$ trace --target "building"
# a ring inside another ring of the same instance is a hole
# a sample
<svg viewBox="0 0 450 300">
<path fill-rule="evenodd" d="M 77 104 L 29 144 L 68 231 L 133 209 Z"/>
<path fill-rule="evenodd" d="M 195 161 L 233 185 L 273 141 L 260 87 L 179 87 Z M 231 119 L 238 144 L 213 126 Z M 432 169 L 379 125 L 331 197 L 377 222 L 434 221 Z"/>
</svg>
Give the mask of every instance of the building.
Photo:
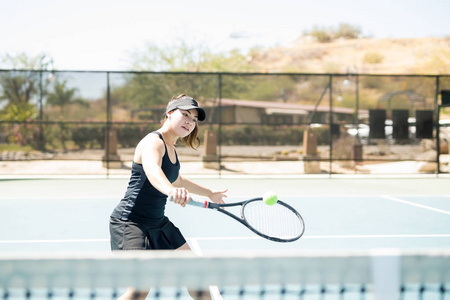
<svg viewBox="0 0 450 300">
<path fill-rule="evenodd" d="M 310 105 L 268 101 L 258 101 L 225 99 L 219 99 L 221 100 L 209 101 L 203 106 L 207 112 L 207 121 L 214 123 L 219 122 L 218 108 L 220 104 L 221 111 L 220 120 L 223 124 L 262 124 L 271 125 L 284 124 L 289 125 L 315 123 L 329 123 L 329 119 L 330 106 L 318 106 Z M 333 123 L 339 123 L 343 122 L 350 123 L 355 122 L 355 110 L 351 108 L 333 107 Z M 359 110 L 359 117 L 368 115 L 368 110 Z"/>
</svg>

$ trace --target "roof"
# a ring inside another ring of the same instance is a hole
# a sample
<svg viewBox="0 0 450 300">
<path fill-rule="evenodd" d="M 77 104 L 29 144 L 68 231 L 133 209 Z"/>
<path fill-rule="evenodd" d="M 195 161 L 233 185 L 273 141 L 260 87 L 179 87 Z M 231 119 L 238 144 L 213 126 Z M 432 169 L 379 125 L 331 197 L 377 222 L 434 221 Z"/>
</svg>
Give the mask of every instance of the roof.
<svg viewBox="0 0 450 300">
<path fill-rule="evenodd" d="M 278 113 L 288 110 L 293 114 L 298 113 L 302 110 L 304 115 L 308 112 L 314 111 L 315 105 L 300 104 L 280 102 L 266 101 L 241 100 L 229 99 L 221 99 L 220 102 L 222 106 L 233 106 L 246 107 L 261 108 L 265 109 L 269 112 L 272 111 Z M 333 112 L 336 113 L 353 114 L 355 109 L 349 108 L 337 107 L 333 106 Z M 317 106 L 317 111 L 322 112 L 328 112 L 331 108 L 327 105 Z M 213 106 L 211 101 L 207 103 L 206 107 Z M 360 112 L 366 112 L 366 110 L 360 110 Z"/>
<path fill-rule="evenodd" d="M 379 97 L 378 103 L 382 102 L 383 101 L 388 101 L 388 102 L 394 97 L 398 95 L 405 95 L 409 98 L 411 102 L 425 102 L 426 98 L 424 96 L 417 93 L 411 90 L 406 90 L 404 91 L 399 91 L 391 92 L 384 94 L 380 99 Z"/>
</svg>

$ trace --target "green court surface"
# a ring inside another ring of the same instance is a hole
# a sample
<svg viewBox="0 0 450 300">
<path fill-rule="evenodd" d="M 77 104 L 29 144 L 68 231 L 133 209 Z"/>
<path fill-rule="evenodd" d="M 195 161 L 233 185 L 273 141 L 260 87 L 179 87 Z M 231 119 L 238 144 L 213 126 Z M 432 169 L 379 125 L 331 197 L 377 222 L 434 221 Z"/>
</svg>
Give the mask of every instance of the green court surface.
<svg viewBox="0 0 450 300">
<path fill-rule="evenodd" d="M 253 253 L 274 251 L 278 253 L 316 249 L 369 249 L 378 248 L 423 249 L 450 248 L 450 178 L 335 178 L 331 179 L 242 177 L 217 179 L 193 178 L 196 182 L 214 189 L 229 189 L 227 203 L 261 196 L 267 190 L 276 191 L 280 199 L 296 208 L 304 218 L 306 230 L 302 238 L 292 243 L 277 243 L 259 238 L 246 228 L 230 218 L 213 211 L 192 207 L 183 208 L 171 203 L 167 203 L 166 214 L 184 234 L 195 253 L 202 255 L 221 251 L 241 253 Z M 124 193 L 127 185 L 127 178 L 113 179 L 83 178 L 79 179 L 0 180 L 0 209 L 2 213 L 0 220 L 0 252 L 110 252 L 108 227 L 109 215 Z"/>
</svg>

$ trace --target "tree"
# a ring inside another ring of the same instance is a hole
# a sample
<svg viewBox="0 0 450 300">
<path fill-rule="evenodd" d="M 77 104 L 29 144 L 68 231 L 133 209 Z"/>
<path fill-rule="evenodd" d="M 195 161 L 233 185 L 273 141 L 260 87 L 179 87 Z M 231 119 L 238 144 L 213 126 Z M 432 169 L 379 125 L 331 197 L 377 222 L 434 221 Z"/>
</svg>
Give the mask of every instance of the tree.
<svg viewBox="0 0 450 300">
<path fill-rule="evenodd" d="M 4 71 L 0 73 L 0 82 L 1 88 L 0 101 L 8 101 L 5 107 L 9 105 L 15 105 L 24 108 L 29 107 L 28 104 L 42 92 L 43 97 L 45 94 L 46 88 L 49 82 L 42 80 L 42 72 L 35 71 L 33 70 L 40 69 L 43 65 L 43 61 L 46 57 L 45 55 L 41 55 L 34 57 L 28 57 L 25 53 L 20 53 L 15 56 L 7 55 L 1 60 L 3 67 L 13 70 L 9 71 Z M 42 89 L 40 85 L 42 82 Z"/>
<path fill-rule="evenodd" d="M 88 102 L 76 97 L 77 88 L 67 88 L 67 80 L 61 81 L 63 82 L 56 81 L 53 86 L 53 92 L 48 94 L 46 104 L 53 106 L 58 106 L 61 111 L 61 115 L 64 116 L 64 108 L 70 104 L 77 103 L 82 105 L 89 106 Z M 66 141 L 69 139 L 70 134 L 69 130 L 62 121 L 59 125 L 59 129 L 58 134 L 61 141 L 62 146 L 65 152 L 67 151 Z"/>
<path fill-rule="evenodd" d="M 31 104 L 27 103 L 11 103 L 5 107 L 0 113 L 0 120 L 11 122 L 23 122 L 34 119 L 38 116 L 38 112 L 35 106 Z"/>
<path fill-rule="evenodd" d="M 133 70 L 144 71 L 175 71 L 179 70 L 188 71 L 199 71 L 198 68 L 199 63 L 204 55 L 205 49 L 193 47 L 187 45 L 184 41 L 180 40 L 177 44 L 160 47 L 152 43 L 147 44 L 146 48 L 143 52 L 139 51 L 134 52 L 131 56 L 131 66 Z"/>
<path fill-rule="evenodd" d="M 148 44 L 144 51 L 135 51 L 131 56 L 131 69 L 139 71 L 178 71 L 201 72 L 241 72 L 258 71 L 256 67 L 251 64 L 250 55 L 240 53 L 238 50 L 232 50 L 228 52 L 215 53 L 200 45 L 192 46 L 181 40 L 174 44 L 166 46 L 158 46 L 154 44 Z M 250 50 L 255 52 L 255 49 Z"/>
<path fill-rule="evenodd" d="M 342 38 L 347 39 L 358 39 L 361 35 L 361 30 L 359 26 L 357 26 L 345 23 L 340 23 L 337 29 L 330 27 L 324 27 L 314 26 L 311 31 L 306 31 L 305 34 L 310 35 L 316 38 L 318 42 L 323 43 L 331 42 L 336 39 Z"/>
<path fill-rule="evenodd" d="M 29 57 L 24 53 L 20 53 L 14 56 L 7 54 L 1 61 L 2 67 L 12 69 L 11 71 L 5 71 L 0 73 L 0 84 L 1 86 L 0 101 L 7 101 L 7 103 L 0 112 L 0 119 L 12 122 L 24 122 L 42 117 L 42 100 L 45 95 L 49 81 L 43 79 L 43 74 L 44 70 L 50 62 L 46 61 L 49 56 L 43 55 Z M 41 123 L 36 131 L 34 127 L 31 131 L 26 124 L 18 124 L 17 141 L 23 145 L 31 141 L 33 142 L 33 147 L 41 150 L 45 150 L 45 140 L 43 132 L 43 126 Z M 40 108 L 38 114 L 36 107 L 32 102 L 33 99 L 39 99 Z"/>
<path fill-rule="evenodd" d="M 85 102 L 75 97 L 77 90 L 76 88 L 67 88 L 67 79 L 62 82 L 55 82 L 53 92 L 47 96 L 47 104 L 54 106 L 59 106 L 63 115 L 64 111 L 64 107 L 72 103 L 79 103 L 84 104 Z"/>
<path fill-rule="evenodd" d="M 355 39 L 359 38 L 362 32 L 361 33 L 361 28 L 358 26 L 353 25 L 345 23 L 341 23 L 338 28 L 335 34 L 335 38 Z"/>
<path fill-rule="evenodd" d="M 41 67 L 43 59 L 49 57 L 44 54 L 36 55 L 38 56 L 30 57 L 24 53 L 19 53 L 15 55 L 6 54 L 0 61 L 1 63 L 1 68 L 5 69 L 24 70 L 39 70 Z"/>
<path fill-rule="evenodd" d="M 180 39 L 176 44 L 161 47 L 154 44 L 148 44 L 144 51 L 136 51 L 131 56 L 131 69 L 140 71 L 201 72 L 240 72 L 259 71 L 252 63 L 251 55 L 245 55 L 236 50 L 222 53 L 214 53 L 200 45 L 192 46 Z M 130 111 L 140 111 L 158 106 L 164 106 L 170 98 L 181 93 L 186 93 L 200 99 L 212 99 L 217 97 L 218 75 L 214 74 L 153 74 L 134 73 L 125 77 L 126 84 L 122 87 L 116 88 L 111 91 L 111 100 Z M 232 82 L 242 78 L 229 77 L 225 80 L 229 89 L 237 85 Z M 154 120 L 159 119 L 161 115 L 146 116 Z"/>
<path fill-rule="evenodd" d="M 2 87 L 2 92 L 0 95 L 0 101 L 6 101 L 10 104 L 20 105 L 21 104 L 29 104 L 32 98 L 37 95 L 39 91 L 38 87 L 39 83 L 39 74 L 31 71 L 5 71 L 0 74 L 0 84 Z"/>
<path fill-rule="evenodd" d="M 316 38 L 318 42 L 323 43 L 327 43 L 332 41 L 333 37 L 333 33 L 332 29 L 330 29 L 323 27 L 314 26 L 314 28 L 310 31 L 306 31 L 305 33 L 306 35 L 310 35 Z"/>
</svg>

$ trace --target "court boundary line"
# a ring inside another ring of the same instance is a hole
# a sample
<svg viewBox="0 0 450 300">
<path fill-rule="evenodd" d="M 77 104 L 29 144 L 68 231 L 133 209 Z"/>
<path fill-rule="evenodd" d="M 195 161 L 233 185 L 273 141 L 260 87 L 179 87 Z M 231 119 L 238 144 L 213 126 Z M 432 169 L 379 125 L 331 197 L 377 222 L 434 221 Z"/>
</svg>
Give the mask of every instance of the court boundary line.
<svg viewBox="0 0 450 300">
<path fill-rule="evenodd" d="M 102 242 L 106 242 L 111 240 L 109 239 L 48 239 L 44 240 L 0 240 L 0 244 L 22 244 L 41 243 L 83 243 Z"/>
<path fill-rule="evenodd" d="M 450 194 L 404 194 L 391 196 L 378 194 L 341 194 L 335 195 L 337 194 L 314 194 L 308 195 L 310 194 L 301 195 L 289 193 L 283 194 L 279 192 L 279 197 L 294 198 L 297 200 L 301 199 L 318 198 L 369 198 L 392 197 L 396 196 L 409 197 L 414 197 L 418 198 L 431 197 L 433 198 L 442 197 L 450 198 Z M 241 198 L 247 198 L 244 196 L 238 196 Z M 237 198 L 232 196 L 227 197 L 230 198 Z"/>
<path fill-rule="evenodd" d="M 316 235 L 310 236 L 306 235 L 302 236 L 300 240 L 307 239 L 354 239 L 377 238 L 450 238 L 450 233 L 448 234 L 392 234 L 384 235 L 380 234 L 376 235 Z M 256 240 L 254 239 L 265 240 L 261 237 L 257 237 L 251 236 L 253 237 L 199 237 L 195 238 L 195 237 L 188 238 L 188 240 L 193 241 L 193 240 L 197 241 L 220 240 L 250 240 L 248 239 Z"/>
<path fill-rule="evenodd" d="M 301 200 L 315 198 L 350 198 L 354 199 L 365 198 L 371 198 L 375 197 L 377 198 L 390 197 L 395 197 L 391 196 L 376 194 L 341 194 L 337 195 L 331 194 L 327 194 L 301 195 L 289 193 L 285 194 L 279 193 L 280 198 L 295 198 L 295 200 Z M 23 197 L 18 197 L 16 198 L 9 196 L 8 197 L 0 195 L 0 201 L 46 201 L 61 200 L 61 196 L 42 196 L 29 198 Z M 80 200 L 84 201 L 91 200 L 117 200 L 117 196 L 93 195 L 95 196 L 78 195 L 80 196 L 65 196 L 63 200 L 71 200 L 69 201 Z M 420 198 L 429 197 L 436 198 L 441 197 L 450 198 L 450 194 L 402 194 L 401 197 L 413 197 Z M 241 196 L 237 194 L 230 194 L 227 199 L 239 199 L 235 201 L 241 201 L 253 196 Z"/>
<path fill-rule="evenodd" d="M 190 238 L 187 239 L 191 242 L 188 244 L 190 244 L 192 251 L 194 254 L 200 257 L 204 257 L 203 251 L 198 243 L 198 240 L 194 239 L 188 239 Z M 223 298 L 218 287 L 219 286 L 212 285 L 208 287 L 210 288 L 209 289 L 212 299 L 217 300 L 223 300 Z"/>
<path fill-rule="evenodd" d="M 186 173 L 181 175 L 191 178 L 202 179 L 259 179 L 263 178 L 270 179 L 346 179 L 384 179 L 388 178 L 401 179 L 422 179 L 427 178 L 431 179 L 438 178 L 450 178 L 450 174 L 446 173 L 432 174 L 406 174 L 400 173 L 396 174 L 385 173 L 387 174 L 219 174 L 192 174 Z M 5 180 L 17 180 L 40 179 L 129 179 L 130 175 L 120 174 L 38 174 L 0 174 L 0 181 Z"/>
<path fill-rule="evenodd" d="M 354 239 L 377 238 L 450 238 L 450 233 L 448 234 L 390 234 L 384 235 L 380 234 L 376 235 L 320 235 L 302 236 L 301 239 Z M 57 240 L 59 239 L 37 240 L 0 240 L 0 244 L 21 244 L 44 243 L 76 243 L 109 242 L 108 237 L 103 239 L 65 239 Z M 242 237 L 187 237 L 187 240 L 191 243 L 192 251 L 196 254 L 202 257 L 203 253 L 199 244 L 198 241 L 219 240 L 264 240 L 263 238 L 254 236 L 248 237 L 244 236 Z"/>
<path fill-rule="evenodd" d="M 416 203 L 391 196 L 381 195 L 382 198 L 396 202 L 408 205 L 417 207 L 428 210 L 436 212 L 443 214 L 450 215 L 450 211 L 448 211 L 436 208 L 429 206 Z"/>
</svg>

